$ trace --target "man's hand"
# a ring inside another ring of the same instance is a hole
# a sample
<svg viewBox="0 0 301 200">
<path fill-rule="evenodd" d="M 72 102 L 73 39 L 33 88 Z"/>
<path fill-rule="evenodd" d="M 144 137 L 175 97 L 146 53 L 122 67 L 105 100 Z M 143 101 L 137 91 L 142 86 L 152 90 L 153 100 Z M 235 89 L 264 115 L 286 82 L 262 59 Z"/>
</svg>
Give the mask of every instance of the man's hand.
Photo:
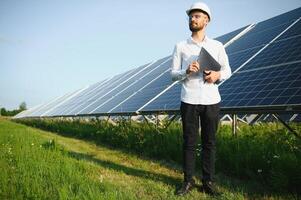
<svg viewBox="0 0 301 200">
<path fill-rule="evenodd" d="M 197 61 L 193 61 L 188 67 L 186 71 L 186 74 L 196 73 L 195 72 L 199 71 L 200 67 L 198 62 Z"/>
<path fill-rule="evenodd" d="M 204 71 L 206 75 L 205 78 L 204 76 L 206 82 L 210 83 L 214 83 L 218 80 L 220 79 L 220 72 L 218 71 Z"/>
</svg>

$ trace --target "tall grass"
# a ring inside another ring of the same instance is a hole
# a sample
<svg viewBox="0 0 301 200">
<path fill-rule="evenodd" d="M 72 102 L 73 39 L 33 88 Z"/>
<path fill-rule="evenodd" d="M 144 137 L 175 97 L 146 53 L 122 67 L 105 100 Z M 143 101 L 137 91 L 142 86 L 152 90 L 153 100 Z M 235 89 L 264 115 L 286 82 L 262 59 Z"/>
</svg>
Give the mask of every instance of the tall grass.
<svg viewBox="0 0 301 200">
<path fill-rule="evenodd" d="M 226 125 L 220 127 L 217 136 L 217 156 L 216 167 L 217 173 L 221 173 L 239 178 L 247 181 L 249 179 L 257 181 L 266 186 L 265 190 L 282 193 L 283 192 L 301 193 L 301 142 L 290 133 L 283 127 L 276 123 L 267 123 L 252 126 L 244 125 L 240 125 L 240 131 L 237 137 L 232 136 L 231 131 L 231 127 Z M 93 121 L 89 122 L 77 120 L 78 121 L 70 121 L 50 119 L 24 119 L 16 121 L 32 126 L 70 136 L 93 141 L 98 143 L 136 153 L 144 156 L 171 161 L 182 164 L 182 138 L 181 125 L 177 123 L 171 124 L 168 128 L 158 131 L 144 123 L 140 124 L 134 122 L 122 121 L 117 125 L 113 125 L 104 121 Z M 293 125 L 300 132 L 300 125 Z M 197 164 L 200 164 L 199 155 Z"/>
<path fill-rule="evenodd" d="M 46 140 L 36 135 L 30 130 L 23 127 L 1 122 L 0 119 L 0 199 L 122 199 L 134 199 L 130 194 L 125 194 L 123 190 L 105 181 L 101 182 L 91 178 L 94 174 L 91 171 L 96 173 L 97 169 L 94 165 L 88 164 L 82 160 L 77 160 L 68 155 L 68 151 L 57 145 L 55 140 Z"/>
<path fill-rule="evenodd" d="M 274 191 L 281 192 L 289 191 L 300 194 L 301 190 L 301 141 L 279 124 L 275 123 L 270 123 L 266 124 L 260 124 L 253 126 L 244 125 L 240 127 L 241 129 L 239 137 L 233 137 L 228 130 L 230 128 L 224 126 L 220 128 L 218 139 L 218 152 L 217 169 L 227 174 L 229 174 L 237 177 L 250 178 L 260 181 L 270 189 Z M 300 132 L 300 126 L 295 126 Z"/>
</svg>

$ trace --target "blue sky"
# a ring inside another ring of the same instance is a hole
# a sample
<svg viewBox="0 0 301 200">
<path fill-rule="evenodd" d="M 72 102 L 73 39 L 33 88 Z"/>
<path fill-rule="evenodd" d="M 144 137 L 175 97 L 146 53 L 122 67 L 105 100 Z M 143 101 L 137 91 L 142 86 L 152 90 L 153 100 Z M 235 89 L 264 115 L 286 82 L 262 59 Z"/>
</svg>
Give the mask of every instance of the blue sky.
<svg viewBox="0 0 301 200">
<path fill-rule="evenodd" d="M 194 1 L 189 0 L 159 1 L 130 0 L 126 1 L 85 0 L 0 0 L 0 106 L 9 109 L 17 108 L 22 101 L 26 102 L 28 107 L 43 103 L 62 95 L 92 84 L 104 79 L 161 58 L 171 54 L 175 43 L 189 37 L 188 21 L 185 11 Z M 207 36 L 214 38 L 254 22 L 259 22 L 291 10 L 301 6 L 301 0 L 228 0 L 224 1 L 218 0 L 205 0 L 212 12 L 212 20 L 207 29 Z"/>
</svg>

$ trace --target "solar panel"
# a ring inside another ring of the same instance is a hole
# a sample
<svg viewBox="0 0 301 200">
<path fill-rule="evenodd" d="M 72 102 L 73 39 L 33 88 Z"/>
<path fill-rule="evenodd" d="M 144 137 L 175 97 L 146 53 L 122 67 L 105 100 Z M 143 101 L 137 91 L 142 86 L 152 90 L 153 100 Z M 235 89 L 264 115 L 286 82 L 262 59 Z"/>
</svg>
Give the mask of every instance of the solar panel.
<svg viewBox="0 0 301 200">
<path fill-rule="evenodd" d="M 171 83 L 170 71 L 171 61 L 171 57 L 169 57 L 167 62 L 162 65 L 160 70 L 161 74 L 157 74 L 156 79 L 153 80 L 146 84 L 144 84 L 144 87 L 140 90 L 136 91 L 133 96 L 112 109 L 109 113 L 115 113 L 134 112 L 137 110 L 164 89 Z"/>
<path fill-rule="evenodd" d="M 122 91 L 125 89 L 127 89 L 130 84 L 132 86 L 138 80 L 146 74 L 147 74 L 154 69 L 156 69 L 159 65 L 167 59 L 165 58 L 163 58 L 153 63 L 147 67 L 135 74 L 130 78 L 120 84 L 97 99 L 88 106 L 83 109 L 79 112 L 76 114 L 88 114 L 95 113 L 96 110 L 109 101 L 116 95 L 117 95 Z M 124 99 L 119 99 L 119 101 L 122 101 Z M 149 78 L 153 78 L 155 77 L 151 77 Z M 143 86 L 139 86 L 137 87 L 141 87 Z"/>
<path fill-rule="evenodd" d="M 94 94 L 96 90 L 100 90 L 99 89 L 104 87 L 107 83 L 108 85 L 109 79 L 107 82 L 102 84 L 98 84 L 97 87 L 93 87 L 88 88 L 84 91 L 77 95 L 71 99 L 58 106 L 50 112 L 47 113 L 48 116 L 63 115 L 67 115 L 68 111 L 69 110 L 70 110 L 77 106 L 83 102 L 85 98 Z"/>
<path fill-rule="evenodd" d="M 260 47 L 252 47 L 254 48 L 250 48 L 238 51 L 239 52 L 230 53 L 228 56 L 230 65 L 232 72 L 233 72 L 239 68 L 241 66 L 250 58 L 257 52 L 262 48 Z M 226 50 L 227 52 L 227 47 Z"/>
<path fill-rule="evenodd" d="M 272 43 L 257 56 L 256 55 L 256 59 L 251 60 L 248 64 L 241 69 L 242 70 L 248 70 L 252 69 L 253 70 L 261 67 L 265 67 L 282 64 L 282 63 L 297 62 L 301 61 L 301 21 L 299 21 L 295 24 L 286 32 L 280 37 Z"/>
<path fill-rule="evenodd" d="M 48 102 L 40 106 L 40 107 L 29 114 L 27 114 L 27 117 L 39 117 L 41 116 L 50 109 L 51 109 L 55 106 L 76 94 L 76 93 L 80 91 L 81 90 L 77 90 L 77 91 L 70 93 L 64 95 Z"/>
<path fill-rule="evenodd" d="M 121 77 L 121 75 L 119 75 L 112 78 L 102 81 L 101 83 L 95 84 L 95 86 L 87 88 L 86 90 L 77 95 L 71 99 L 58 106 L 54 109 L 46 114 L 48 115 L 46 116 L 52 116 L 65 114 L 67 111 L 67 110 L 71 109 L 76 106 L 77 106 L 82 102 L 88 97 L 93 96 L 93 95 L 98 93 L 99 92 L 104 88 L 111 82 L 113 82 L 119 80 Z"/>
<path fill-rule="evenodd" d="M 275 17 L 261 22 L 259 23 L 251 30 L 242 37 L 227 48 L 227 51 L 228 55 L 232 54 L 232 53 L 251 48 L 263 46 L 268 43 L 283 31 L 291 24 L 297 19 L 300 17 L 301 9 L 301 8 L 294 10 Z"/>
<path fill-rule="evenodd" d="M 218 37 L 216 38 L 215 39 L 219 41 L 224 44 L 225 44 L 238 34 L 240 33 L 248 27 L 249 26 L 245 26 L 245 27 L 240 28 L 236 30 L 226 34 Z"/>
<path fill-rule="evenodd" d="M 56 113 L 56 115 L 65 114 L 63 115 L 68 115 L 68 113 L 72 110 L 76 109 L 81 103 L 86 102 L 86 99 L 92 97 L 92 96 L 97 94 L 103 89 L 106 87 L 115 80 L 116 81 L 120 79 L 122 77 L 120 76 L 116 77 L 114 78 L 116 79 L 109 79 L 100 84 L 97 85 L 97 87 L 92 87 L 87 89 L 87 91 L 83 92 L 75 98 L 69 101 L 64 105 L 61 106 L 61 108 L 57 108 L 56 110 L 49 114 L 50 115 Z"/>
<path fill-rule="evenodd" d="M 263 68 L 256 71 L 251 70 L 247 72 L 247 70 L 234 74 L 230 81 L 226 81 L 220 88 L 220 91 L 222 95 L 222 107 L 225 108 L 254 107 L 279 106 L 292 104 L 290 105 L 301 104 L 301 62 L 297 64 L 291 64 L 283 65 L 271 68 Z"/>
<path fill-rule="evenodd" d="M 170 69 L 170 57 L 166 57 L 168 58 L 164 58 L 164 62 L 162 62 L 158 65 L 156 65 L 152 70 L 140 77 L 136 81 L 129 85 L 114 96 L 113 96 L 101 105 L 98 108 L 88 114 L 107 113 L 113 109 L 118 110 L 118 108 L 120 112 L 134 112 L 130 105 L 133 100 L 139 94 L 143 93 L 143 97 L 138 99 L 140 100 L 134 103 L 136 107 L 140 104 L 144 102 L 144 98 L 147 98 L 148 94 L 151 91 L 146 92 L 146 88 L 150 88 L 152 93 L 156 93 L 157 89 L 155 83 L 164 85 L 163 81 L 168 81 L 170 78 L 169 67 Z"/>
<path fill-rule="evenodd" d="M 182 84 L 178 83 L 174 85 L 168 90 L 160 96 L 140 110 L 140 111 L 144 112 L 157 111 L 174 111 L 179 109 L 180 105 L 181 86 L 181 85 Z"/>
<path fill-rule="evenodd" d="M 242 107 L 269 107 L 295 105 L 301 105 L 301 57 L 301 31 L 301 21 L 297 20 L 291 27 L 246 65 L 229 80 L 224 83 L 220 88 L 222 96 L 222 105 L 225 109 L 230 108 L 234 108 L 238 109 Z"/>
<path fill-rule="evenodd" d="M 136 72 L 135 70 L 131 70 L 116 76 L 108 80 L 102 85 L 93 91 L 88 93 L 80 98 L 75 98 L 59 106 L 48 115 L 51 116 L 55 116 L 68 115 L 67 111 L 70 110 L 75 109 L 75 107 L 83 107 L 87 106 L 92 103 L 98 98 L 111 90 L 115 87 L 116 87 L 122 82 L 126 81 L 129 77 L 133 76 Z M 143 70 L 146 65 L 144 65 L 140 67 L 136 70 Z"/>
</svg>

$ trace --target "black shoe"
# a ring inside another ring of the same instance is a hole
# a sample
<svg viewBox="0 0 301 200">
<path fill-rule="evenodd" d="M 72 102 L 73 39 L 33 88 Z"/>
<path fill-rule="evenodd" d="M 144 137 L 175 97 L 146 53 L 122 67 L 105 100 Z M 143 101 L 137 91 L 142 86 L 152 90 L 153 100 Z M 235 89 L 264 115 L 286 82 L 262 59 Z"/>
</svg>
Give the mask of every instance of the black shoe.
<svg viewBox="0 0 301 200">
<path fill-rule="evenodd" d="M 207 181 L 203 182 L 203 184 L 200 189 L 201 192 L 205 192 L 205 193 L 210 195 L 213 196 L 220 196 L 221 194 L 216 188 L 212 182 L 210 181 Z"/>
<path fill-rule="evenodd" d="M 183 196 L 190 192 L 195 186 L 195 182 L 194 181 L 190 181 L 188 182 L 184 182 L 181 188 L 176 191 L 176 195 L 181 196 Z"/>
</svg>

